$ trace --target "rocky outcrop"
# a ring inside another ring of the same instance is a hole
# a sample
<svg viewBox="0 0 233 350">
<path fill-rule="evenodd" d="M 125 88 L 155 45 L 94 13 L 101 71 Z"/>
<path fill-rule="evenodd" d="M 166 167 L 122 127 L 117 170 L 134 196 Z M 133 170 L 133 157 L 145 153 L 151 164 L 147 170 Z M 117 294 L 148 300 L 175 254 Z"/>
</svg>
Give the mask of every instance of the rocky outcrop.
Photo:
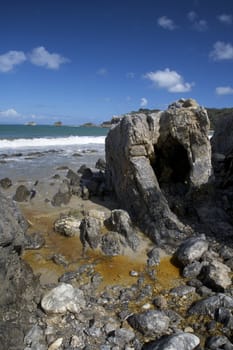
<svg viewBox="0 0 233 350">
<path fill-rule="evenodd" d="M 30 267 L 22 261 L 20 255 L 26 241 L 25 236 L 25 232 L 27 227 L 27 223 L 17 209 L 14 203 L 5 198 L 0 192 L 0 245 L 0 345 L 1 348 L 10 350 L 23 349 L 23 340 L 25 333 L 30 327 L 30 322 L 35 322 L 35 312 L 39 298 L 39 284 L 37 280 L 34 276 Z"/>
<path fill-rule="evenodd" d="M 169 206 L 169 197 L 174 194 L 181 197 L 192 188 L 198 188 L 203 184 L 207 183 L 212 172 L 211 161 L 211 149 L 208 136 L 209 122 L 206 110 L 198 105 L 194 100 L 181 100 L 169 106 L 168 110 L 162 112 L 147 114 L 140 113 L 124 117 L 109 133 L 106 139 L 106 174 L 108 187 L 114 191 L 122 207 L 128 211 L 131 215 L 156 243 L 172 243 L 176 240 L 182 239 L 191 231 L 177 217 Z"/>
</svg>

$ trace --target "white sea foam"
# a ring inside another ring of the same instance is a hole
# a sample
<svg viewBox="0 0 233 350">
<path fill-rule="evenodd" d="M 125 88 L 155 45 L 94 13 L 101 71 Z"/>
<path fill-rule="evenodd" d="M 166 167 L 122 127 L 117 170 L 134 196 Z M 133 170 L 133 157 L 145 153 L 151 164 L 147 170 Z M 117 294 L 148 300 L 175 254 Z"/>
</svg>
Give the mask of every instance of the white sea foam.
<svg viewBox="0 0 233 350">
<path fill-rule="evenodd" d="M 97 137 L 89 136 L 68 136 L 70 137 L 47 138 L 33 138 L 29 139 L 25 138 L 17 139 L 0 139 L 0 149 L 9 149 L 32 148 L 44 148 L 64 146 L 69 146 L 76 145 L 80 146 L 85 145 L 104 145 L 106 136 L 95 136 Z"/>
</svg>

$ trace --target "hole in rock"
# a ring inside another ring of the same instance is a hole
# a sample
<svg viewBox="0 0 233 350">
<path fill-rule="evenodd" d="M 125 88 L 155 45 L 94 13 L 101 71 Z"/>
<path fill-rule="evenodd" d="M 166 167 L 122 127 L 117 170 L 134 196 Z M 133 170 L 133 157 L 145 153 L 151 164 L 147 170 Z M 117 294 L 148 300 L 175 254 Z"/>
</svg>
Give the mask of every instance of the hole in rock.
<svg viewBox="0 0 233 350">
<path fill-rule="evenodd" d="M 166 187 L 170 187 L 172 186 L 176 188 L 179 184 L 187 185 L 189 181 L 190 171 L 190 166 L 188 157 L 187 153 L 185 149 L 177 140 L 170 136 L 163 142 L 159 141 L 154 147 L 154 158 L 151 162 L 151 165 L 157 177 L 159 184 L 161 188 Z"/>
</svg>

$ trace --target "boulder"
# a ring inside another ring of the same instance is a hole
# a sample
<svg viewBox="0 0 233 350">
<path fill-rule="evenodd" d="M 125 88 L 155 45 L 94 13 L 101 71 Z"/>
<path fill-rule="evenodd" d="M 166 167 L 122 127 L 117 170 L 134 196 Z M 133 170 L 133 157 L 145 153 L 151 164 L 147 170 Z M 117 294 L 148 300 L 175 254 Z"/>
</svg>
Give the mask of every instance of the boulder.
<svg viewBox="0 0 233 350">
<path fill-rule="evenodd" d="M 232 284 L 230 274 L 231 270 L 229 267 L 222 263 L 216 260 L 213 260 L 212 262 L 202 268 L 201 275 L 200 277 L 203 283 L 204 284 L 208 287 L 217 292 L 224 292 L 224 290 Z"/>
<path fill-rule="evenodd" d="M 41 305 L 44 311 L 48 314 L 64 314 L 68 311 L 72 313 L 78 313 L 85 308 L 86 304 L 83 292 L 79 288 L 74 288 L 71 284 L 62 283 L 44 295 L 41 301 Z"/>
<path fill-rule="evenodd" d="M 35 323 L 37 302 L 39 302 L 40 290 L 38 279 L 34 276 L 30 267 L 21 259 L 20 254 L 26 242 L 25 233 L 28 225 L 18 210 L 14 202 L 5 197 L 0 193 L 0 246 L 0 345 L 1 349 L 24 349 L 23 341 L 24 336 L 31 326 L 31 322 Z"/>
<path fill-rule="evenodd" d="M 176 349 L 183 350 L 192 350 L 196 348 L 200 343 L 200 340 L 196 335 L 188 333 L 182 333 L 181 331 L 181 333 L 165 336 L 155 341 L 150 343 L 143 346 L 143 350 L 178 350 Z"/>
<path fill-rule="evenodd" d="M 214 317 L 216 313 L 216 311 L 220 308 L 224 308 L 228 309 L 233 310 L 233 298 L 224 294 L 220 293 L 202 300 L 198 301 L 193 305 L 191 307 L 188 312 L 189 314 L 208 315 L 212 317 Z"/>
<path fill-rule="evenodd" d="M 8 178 L 7 177 L 0 180 L 0 186 L 4 189 L 6 189 L 10 187 L 11 185 L 12 187 L 12 181 Z"/>
<path fill-rule="evenodd" d="M 122 208 L 126 209 L 148 235 L 157 243 L 171 243 L 175 240 L 183 239 L 190 231 L 174 214 L 169 206 L 169 193 L 178 193 L 182 196 L 191 188 L 198 188 L 203 184 L 207 183 L 212 172 L 211 159 L 211 149 L 208 136 L 209 122 L 206 110 L 196 104 L 181 100 L 178 107 L 174 104 L 170 106 L 167 111 L 155 113 L 138 113 L 124 116 L 120 122 L 113 128 L 109 132 L 106 139 L 106 173 L 107 187 L 115 192 Z M 168 196 L 164 195 L 168 190 Z"/>
<path fill-rule="evenodd" d="M 175 253 L 175 256 L 178 261 L 184 266 L 189 264 L 195 261 L 195 260 L 199 260 L 202 256 L 208 249 L 209 244 L 206 240 L 204 235 L 202 235 L 198 237 L 192 237 L 187 239 L 180 245 Z"/>
<path fill-rule="evenodd" d="M 20 185 L 16 190 L 16 192 L 14 196 L 13 195 L 13 200 L 14 200 L 18 202 L 22 202 L 27 201 L 29 197 L 31 192 L 28 190 L 26 186 L 22 185 Z"/>
<path fill-rule="evenodd" d="M 57 193 L 53 196 L 51 203 L 54 206 L 61 206 L 63 203 L 64 205 L 68 204 L 71 198 L 71 194 L 69 186 L 67 182 L 65 180 L 60 186 Z"/>
<path fill-rule="evenodd" d="M 127 319 L 127 320 L 131 327 L 138 331 L 144 335 L 149 336 L 153 336 L 160 335 L 164 333 L 168 330 L 169 324 L 169 317 L 162 311 L 154 310 L 150 310 L 139 314 L 134 314 Z"/>
<path fill-rule="evenodd" d="M 87 244 L 93 249 L 96 249 L 100 243 L 100 232 L 101 224 L 99 220 L 93 217 L 87 216 L 81 221 L 80 228 L 80 240 L 84 248 L 86 248 Z"/>
</svg>

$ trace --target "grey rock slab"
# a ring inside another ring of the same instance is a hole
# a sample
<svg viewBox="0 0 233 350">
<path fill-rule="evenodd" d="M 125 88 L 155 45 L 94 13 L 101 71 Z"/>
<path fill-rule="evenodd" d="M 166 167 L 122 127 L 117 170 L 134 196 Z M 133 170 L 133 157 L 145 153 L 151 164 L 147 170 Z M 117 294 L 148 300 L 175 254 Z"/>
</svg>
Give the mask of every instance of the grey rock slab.
<svg viewBox="0 0 233 350">
<path fill-rule="evenodd" d="M 54 222 L 54 227 L 55 231 L 69 237 L 80 234 L 80 228 L 81 220 L 78 219 L 72 216 L 68 216 L 66 217 L 60 218 Z"/>
<path fill-rule="evenodd" d="M 226 288 L 230 286 L 232 282 L 231 281 L 230 274 L 231 270 L 229 267 L 222 263 L 216 260 L 215 260 L 208 264 L 209 265 L 203 267 L 201 274 L 201 279 L 204 284 L 212 289 L 217 292 L 223 292 Z"/>
</svg>

